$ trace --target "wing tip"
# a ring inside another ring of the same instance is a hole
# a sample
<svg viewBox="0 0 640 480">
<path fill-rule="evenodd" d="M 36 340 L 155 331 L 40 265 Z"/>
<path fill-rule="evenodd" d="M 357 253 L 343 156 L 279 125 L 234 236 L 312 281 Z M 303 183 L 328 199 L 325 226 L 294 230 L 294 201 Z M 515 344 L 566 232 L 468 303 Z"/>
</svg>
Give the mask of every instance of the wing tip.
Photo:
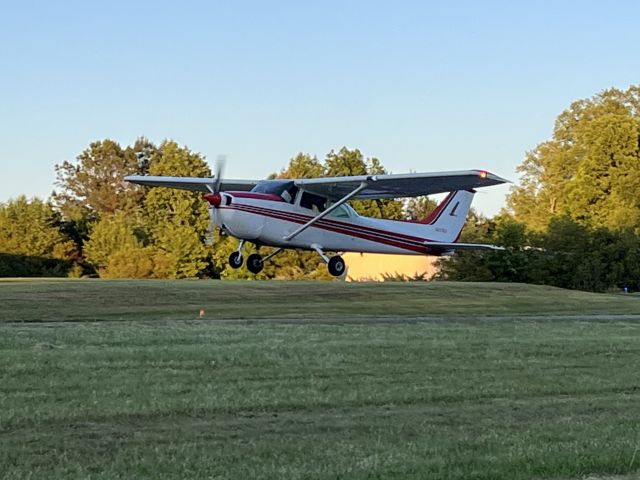
<svg viewBox="0 0 640 480">
<path fill-rule="evenodd" d="M 477 172 L 478 176 L 482 178 L 483 179 L 488 179 L 492 180 L 497 183 L 514 183 L 509 180 L 492 173 L 490 171 L 483 169 L 476 169 L 475 172 Z"/>
</svg>

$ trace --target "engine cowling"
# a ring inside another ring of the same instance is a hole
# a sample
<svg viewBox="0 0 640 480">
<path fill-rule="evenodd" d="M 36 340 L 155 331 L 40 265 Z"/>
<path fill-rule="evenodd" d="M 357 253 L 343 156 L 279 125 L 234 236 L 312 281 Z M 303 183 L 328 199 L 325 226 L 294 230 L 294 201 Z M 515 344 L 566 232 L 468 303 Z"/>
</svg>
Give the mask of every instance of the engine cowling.
<svg viewBox="0 0 640 480">
<path fill-rule="evenodd" d="M 263 216 L 253 214 L 238 208 L 233 208 L 236 200 L 230 193 L 212 193 L 204 196 L 211 206 L 211 217 L 217 225 L 233 236 L 239 238 L 247 240 L 254 240 L 260 236 L 264 227 L 265 219 Z"/>
</svg>

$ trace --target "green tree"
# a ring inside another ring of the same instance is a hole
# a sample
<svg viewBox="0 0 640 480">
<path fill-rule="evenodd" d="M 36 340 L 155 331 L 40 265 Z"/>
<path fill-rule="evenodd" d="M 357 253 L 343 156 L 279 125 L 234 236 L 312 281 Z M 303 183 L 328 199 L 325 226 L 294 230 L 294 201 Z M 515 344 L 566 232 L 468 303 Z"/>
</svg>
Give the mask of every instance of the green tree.
<svg viewBox="0 0 640 480">
<path fill-rule="evenodd" d="M 640 291 L 640 237 L 632 231 L 626 230 L 619 233 L 619 238 L 615 246 L 607 254 L 611 261 L 615 266 L 618 273 L 615 285 L 622 289 L 626 287 L 631 290 L 636 291 Z"/>
<path fill-rule="evenodd" d="M 510 211 L 530 228 L 540 231 L 544 230 L 552 217 L 565 215 L 584 224 L 618 229 L 631 228 L 640 231 L 640 200 L 636 192 L 640 189 L 640 158 L 639 143 L 640 121 L 640 86 L 633 86 L 625 91 L 614 89 L 606 90 L 591 98 L 575 102 L 557 118 L 552 139 L 542 143 L 529 153 L 518 169 L 522 174 L 520 186 L 514 187 L 508 199 Z"/>
<path fill-rule="evenodd" d="M 411 198 L 406 201 L 404 209 L 406 218 L 413 221 L 420 221 L 425 219 L 437 206 L 437 202 L 427 196 L 422 196 L 420 197 Z"/>
<path fill-rule="evenodd" d="M 350 150 L 343 146 L 338 152 L 331 150 L 327 155 L 325 161 L 325 168 L 326 176 L 376 175 L 388 173 L 381 164 L 379 160 L 375 158 L 365 158 L 363 154 L 358 149 Z M 402 219 L 404 215 L 402 202 L 390 199 L 378 199 L 374 200 L 356 200 L 349 202 L 359 214 L 376 218 Z"/>
<path fill-rule="evenodd" d="M 56 276 L 77 275 L 81 274 L 81 268 L 73 263 L 77 258 L 73 242 L 68 239 L 61 230 L 59 214 L 55 212 L 51 205 L 36 198 L 30 200 L 23 196 L 0 204 L 0 276 Z"/>
<path fill-rule="evenodd" d="M 148 172 L 149 161 L 157 154 L 157 147 L 145 137 L 139 137 L 133 145 L 123 148 L 117 143 L 109 139 L 94 142 L 78 156 L 75 163 L 67 161 L 55 166 L 57 191 L 53 192 L 52 199 L 62 216 L 60 229 L 63 233 L 75 243 L 77 252 L 82 251 L 84 242 L 88 240 L 92 225 L 104 215 L 108 216 L 120 211 L 133 212 L 140 204 L 147 190 L 138 186 L 124 182 L 123 177 L 130 174 L 144 174 Z M 78 261 L 83 262 L 80 253 L 78 253 Z"/>
<path fill-rule="evenodd" d="M 530 242 L 530 234 L 527 230 L 525 225 L 516 221 L 510 215 L 503 215 L 488 219 L 478 214 L 472 210 L 462 232 L 460 242 L 492 244 L 504 247 L 504 251 L 470 250 L 459 250 L 450 258 L 444 257 L 439 262 L 440 267 L 439 278 L 463 281 L 486 281 L 525 282 L 530 281 L 529 275 L 530 269 L 529 259 L 531 250 L 526 247 Z"/>
<path fill-rule="evenodd" d="M 200 193 L 164 188 L 153 188 L 146 194 L 143 205 L 143 213 L 149 241 L 158 251 L 161 256 L 156 259 L 156 274 L 169 278 L 191 278 L 201 275 L 210 263 L 211 252 L 203 243 L 209 230 L 210 222 L 207 205 Z M 149 174 L 153 175 L 211 177 L 210 169 L 202 155 L 192 152 L 186 147 L 182 147 L 173 141 L 164 141 L 149 164 Z"/>
<path fill-rule="evenodd" d="M 486 252 L 473 250 L 455 252 L 455 255 L 448 257 L 440 257 L 437 262 L 438 268 L 438 272 L 436 278 L 447 280 L 462 281 L 489 281 L 494 280 L 494 276 L 485 258 Z M 492 238 L 492 234 L 495 224 L 479 214 L 472 208 L 469 213 L 460 236 L 460 241 L 468 243 L 489 243 Z"/>
<path fill-rule="evenodd" d="M 548 230 L 542 237 L 542 253 L 539 257 L 541 275 L 538 281 L 560 287 L 601 292 L 616 287 L 621 287 L 625 284 L 637 285 L 637 277 L 633 279 L 633 272 L 637 272 L 638 237 L 627 232 L 615 231 L 604 228 L 592 228 L 565 216 L 555 218 L 550 222 Z"/>
<path fill-rule="evenodd" d="M 141 240 L 135 235 L 135 229 L 130 216 L 123 212 L 119 212 L 111 216 L 105 216 L 93 226 L 88 240 L 84 245 L 84 253 L 88 261 L 97 267 L 100 271 L 106 269 L 109 264 L 110 258 L 117 252 L 128 252 L 132 253 L 143 246 Z M 136 257 L 132 255 L 131 259 L 131 263 L 135 263 Z"/>
<path fill-rule="evenodd" d="M 152 175 L 199 176 L 210 176 L 210 171 L 203 157 L 172 141 L 166 141 L 158 148 L 142 137 L 131 147 L 123 149 L 113 141 L 94 142 L 79 158 L 79 165 L 74 168 L 68 162 L 61 167 L 71 191 L 77 194 L 64 198 L 69 204 L 84 199 L 101 218 L 93 228 L 84 249 L 87 258 L 98 270 L 103 277 L 149 277 L 174 278 L 197 277 L 208 266 L 210 253 L 203 243 L 209 224 L 207 207 L 200 194 L 163 188 L 147 189 L 126 184 L 122 191 L 122 177 L 131 173 L 148 173 Z M 108 178 L 107 171 L 111 172 L 112 182 L 95 199 L 92 185 Z"/>
<path fill-rule="evenodd" d="M 282 170 L 277 176 L 277 178 L 288 179 L 317 178 L 325 176 L 325 166 L 314 156 L 303 153 L 299 153 L 290 160 L 286 168 Z"/>
<path fill-rule="evenodd" d="M 209 252 L 203 241 L 203 237 L 196 229 L 189 225 L 176 223 L 170 221 L 155 230 L 155 246 L 160 253 L 156 258 L 156 276 L 163 278 L 195 278 L 202 275 L 209 264 Z"/>
<path fill-rule="evenodd" d="M 567 201 L 566 210 L 569 216 L 587 225 L 612 229 L 636 228 L 640 234 L 640 168 L 639 142 L 640 118 L 634 119 L 629 111 L 621 113 L 607 113 L 587 123 L 579 132 L 578 141 L 584 145 L 584 154 L 576 170 L 574 177 L 567 186 Z"/>
<path fill-rule="evenodd" d="M 462 252 L 443 264 L 442 275 L 447 278 L 466 280 L 473 279 L 542 283 L 567 288 L 600 291 L 623 286 L 638 287 L 640 226 L 640 144 L 640 86 L 633 86 L 625 91 L 614 89 L 606 90 L 592 98 L 576 101 L 557 118 L 552 138 L 529 152 L 519 170 L 523 174 L 520 186 L 514 187 L 508 199 L 509 210 L 514 214 L 515 220 L 504 216 L 483 222 L 487 232 L 480 241 L 506 246 L 505 252 Z"/>
<path fill-rule="evenodd" d="M 51 205 L 37 198 L 27 199 L 24 195 L 17 198 L 0 204 L 0 252 L 39 257 L 48 257 L 60 259 L 68 259 L 72 252 L 74 247 L 73 243 L 60 232 L 60 218 Z"/>
<path fill-rule="evenodd" d="M 610 289 L 628 287 L 633 290 L 640 288 L 640 238 L 629 230 L 622 231 L 603 228 L 595 229 L 574 220 L 567 216 L 556 216 L 552 218 L 545 232 L 529 231 L 525 225 L 505 215 L 480 222 L 475 229 L 468 230 L 462 239 L 468 241 L 497 244 L 505 247 L 505 251 L 460 251 L 450 258 L 441 260 L 440 278 L 464 281 L 502 281 L 544 284 L 565 288 L 602 292 Z"/>
<path fill-rule="evenodd" d="M 143 152 L 149 153 L 151 145 L 146 139 L 140 139 L 135 143 L 138 149 L 129 147 L 124 149 L 116 142 L 109 139 L 94 142 L 78 156 L 75 163 L 67 161 L 55 166 L 57 191 L 53 191 L 52 198 L 54 203 L 66 219 L 75 219 L 88 215 L 98 217 L 103 214 L 112 214 L 117 211 L 134 209 L 138 205 L 144 194 L 143 190 L 122 180 L 126 175 L 146 173 L 147 157 L 139 157 L 136 153 Z"/>
<path fill-rule="evenodd" d="M 162 261 L 158 253 L 151 247 L 136 247 L 129 250 L 117 250 L 110 255 L 108 263 L 106 267 L 100 271 L 101 278 L 162 278 L 155 274 L 158 269 L 157 263 L 159 258 Z M 159 265 L 164 265 L 160 261 Z"/>
</svg>

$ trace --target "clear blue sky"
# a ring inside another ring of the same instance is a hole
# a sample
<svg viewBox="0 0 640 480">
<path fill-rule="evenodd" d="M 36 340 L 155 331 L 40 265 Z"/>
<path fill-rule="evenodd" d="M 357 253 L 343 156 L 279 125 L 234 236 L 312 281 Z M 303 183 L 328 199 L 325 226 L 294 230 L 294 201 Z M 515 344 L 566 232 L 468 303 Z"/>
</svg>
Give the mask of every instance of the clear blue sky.
<svg viewBox="0 0 640 480">
<path fill-rule="evenodd" d="M 214 160 L 219 153 L 228 155 L 227 176 L 241 178 L 262 177 L 285 166 L 289 158 L 301 150 L 322 157 L 332 148 L 358 147 L 368 156 L 377 156 L 391 172 L 484 168 L 515 180 L 515 169 L 527 151 L 550 136 L 555 117 L 575 99 L 588 97 L 610 86 L 625 88 L 640 81 L 640 3 L 635 1 L 447 2 L 357 1 L 287 2 L 0 1 L 0 202 L 23 193 L 47 198 L 53 187 L 55 163 L 74 159 L 91 141 L 108 137 L 127 145 L 143 134 L 155 142 L 169 137 Z M 498 187 L 477 195 L 476 206 L 489 215 L 501 208 L 507 189 Z"/>
</svg>

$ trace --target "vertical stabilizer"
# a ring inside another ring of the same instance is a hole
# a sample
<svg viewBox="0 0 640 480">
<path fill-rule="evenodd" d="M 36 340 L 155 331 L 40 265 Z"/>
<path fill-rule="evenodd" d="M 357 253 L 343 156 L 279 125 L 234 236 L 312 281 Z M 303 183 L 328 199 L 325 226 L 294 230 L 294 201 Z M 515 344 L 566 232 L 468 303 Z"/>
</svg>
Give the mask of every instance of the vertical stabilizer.
<svg viewBox="0 0 640 480">
<path fill-rule="evenodd" d="M 462 190 L 452 192 L 440 203 L 428 217 L 421 222 L 426 226 L 428 226 L 430 238 L 435 241 L 448 242 L 455 242 L 458 238 L 463 227 L 474 196 L 475 191 Z"/>
</svg>

